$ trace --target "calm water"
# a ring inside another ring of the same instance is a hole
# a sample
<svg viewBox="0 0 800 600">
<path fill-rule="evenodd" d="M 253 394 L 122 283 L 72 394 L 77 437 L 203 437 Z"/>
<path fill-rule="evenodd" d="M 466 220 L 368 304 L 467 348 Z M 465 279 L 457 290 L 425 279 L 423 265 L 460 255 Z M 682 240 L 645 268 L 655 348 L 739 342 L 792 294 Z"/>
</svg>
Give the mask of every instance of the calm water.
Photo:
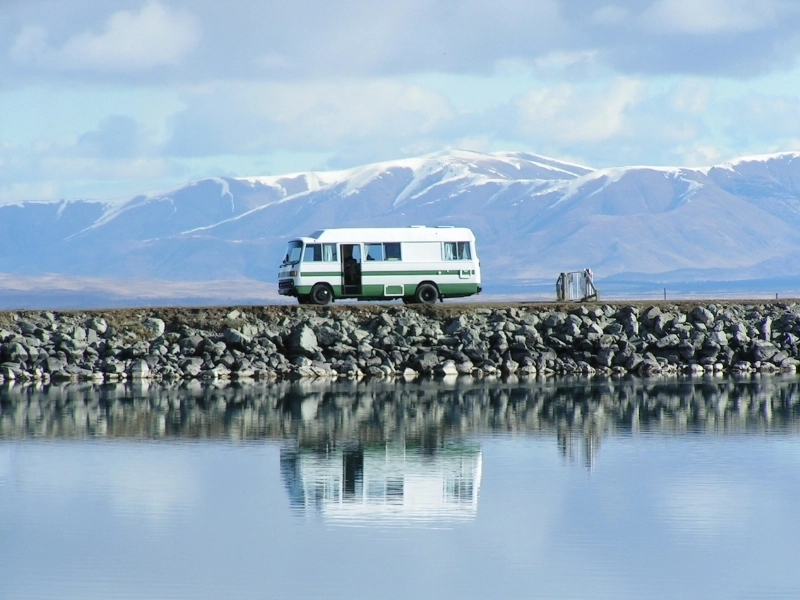
<svg viewBox="0 0 800 600">
<path fill-rule="evenodd" d="M 738 379 L 509 382 L 430 382 L 422 384 L 255 385 L 235 388 L 90 386 L 0 388 L 0 598 L 371 598 L 800 598 L 800 426 L 800 379 L 791 376 Z"/>
</svg>

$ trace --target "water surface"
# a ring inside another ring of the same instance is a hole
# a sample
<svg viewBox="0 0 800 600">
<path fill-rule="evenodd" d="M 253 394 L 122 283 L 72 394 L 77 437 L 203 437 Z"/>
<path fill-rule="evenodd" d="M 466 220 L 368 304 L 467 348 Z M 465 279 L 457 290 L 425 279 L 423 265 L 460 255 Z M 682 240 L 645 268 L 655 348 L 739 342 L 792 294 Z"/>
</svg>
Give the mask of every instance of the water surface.
<svg viewBox="0 0 800 600">
<path fill-rule="evenodd" d="M 0 388 L 0 598 L 25 598 L 800 598 L 800 577 L 794 564 L 800 549 L 796 500 L 800 498 L 799 381 L 796 377 L 759 377 L 742 379 L 482 381 L 352 384 L 280 384 L 222 388 L 193 384 L 182 387 L 73 386 Z"/>
</svg>

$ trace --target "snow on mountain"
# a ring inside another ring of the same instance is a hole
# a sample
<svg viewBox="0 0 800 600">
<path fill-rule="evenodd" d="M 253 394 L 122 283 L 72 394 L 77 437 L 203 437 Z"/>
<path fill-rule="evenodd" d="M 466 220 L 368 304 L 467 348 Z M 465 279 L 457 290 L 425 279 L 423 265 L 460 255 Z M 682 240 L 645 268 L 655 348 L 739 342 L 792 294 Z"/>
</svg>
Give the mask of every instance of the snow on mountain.
<svg viewBox="0 0 800 600">
<path fill-rule="evenodd" d="M 206 179 L 164 192 L 141 195 L 121 204 L 78 201 L 0 206 L 0 273 L 31 276 L 48 273 L 105 277 L 154 278 L 176 281 L 246 278 L 274 282 L 276 267 L 287 239 L 326 227 L 429 225 L 464 225 L 475 231 L 487 286 L 537 279 L 554 279 L 559 272 L 591 266 L 599 276 L 665 277 L 665 273 L 683 273 L 692 279 L 740 273 L 755 279 L 800 274 L 794 258 L 800 253 L 800 154 L 790 153 L 746 158 L 707 168 L 625 167 L 596 170 L 530 154 L 509 152 L 489 154 L 465 151 L 448 151 L 420 157 L 379 163 L 345 170 L 263 177 Z"/>
</svg>

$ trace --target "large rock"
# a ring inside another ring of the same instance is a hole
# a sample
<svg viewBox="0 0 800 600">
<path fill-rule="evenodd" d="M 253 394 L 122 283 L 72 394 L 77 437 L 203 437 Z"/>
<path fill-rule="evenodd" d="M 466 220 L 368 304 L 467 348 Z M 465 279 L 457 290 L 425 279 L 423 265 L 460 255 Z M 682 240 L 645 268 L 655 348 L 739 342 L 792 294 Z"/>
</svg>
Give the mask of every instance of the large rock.
<svg viewBox="0 0 800 600">
<path fill-rule="evenodd" d="M 300 355 L 309 356 L 313 356 L 319 349 L 318 341 L 315 333 L 313 329 L 307 325 L 301 324 L 293 329 L 289 338 L 288 347 L 291 355 L 295 356 Z"/>
<path fill-rule="evenodd" d="M 688 360 L 692 359 L 695 355 L 696 350 L 693 344 L 687 340 L 682 340 L 678 346 L 678 351 L 680 355 L 684 360 Z"/>
<path fill-rule="evenodd" d="M 101 335 L 105 334 L 108 328 L 107 322 L 102 318 L 98 317 L 94 317 L 89 321 L 88 326 L 90 329 L 94 330 L 97 334 Z"/>
<path fill-rule="evenodd" d="M 681 341 L 679 337 L 675 334 L 669 334 L 659 339 L 656 343 L 657 348 L 662 349 L 673 348 L 677 348 Z"/>
<path fill-rule="evenodd" d="M 441 375 L 445 376 L 449 376 L 458 375 L 459 372 L 454 361 L 452 360 L 447 360 L 436 368 L 436 372 Z"/>
<path fill-rule="evenodd" d="M 468 321 L 467 317 L 465 315 L 461 315 L 456 319 L 452 321 L 445 327 L 444 332 L 449 335 L 455 334 L 467 325 Z"/>
<path fill-rule="evenodd" d="M 145 360 L 136 360 L 131 363 L 129 370 L 129 375 L 131 379 L 144 379 L 149 378 L 150 374 L 150 368 L 148 364 Z"/>
<path fill-rule="evenodd" d="M 223 332 L 223 336 L 227 344 L 240 347 L 244 347 L 245 345 L 250 343 L 252 339 L 239 330 L 231 328 L 226 328 Z"/>
<path fill-rule="evenodd" d="M 762 322 L 760 327 L 761 339 L 765 341 L 770 341 L 771 337 L 772 329 L 772 321 L 771 317 L 767 316 Z"/>
<path fill-rule="evenodd" d="M 598 365 L 606 367 L 610 367 L 614 358 L 615 353 L 613 349 L 609 348 L 604 348 L 599 351 L 596 356 L 596 361 Z"/>
<path fill-rule="evenodd" d="M 638 311 L 635 307 L 626 307 L 618 312 L 616 320 L 622 327 L 623 331 L 627 337 L 633 337 L 638 336 L 639 332 Z"/>
<path fill-rule="evenodd" d="M 714 321 L 714 316 L 712 312 L 705 308 L 701 306 L 697 306 L 691 311 L 690 315 L 694 322 L 698 322 L 707 325 Z"/>
<path fill-rule="evenodd" d="M 3 354 L 5 359 L 9 362 L 24 362 L 28 360 L 29 356 L 29 351 L 24 345 L 18 342 L 10 342 L 12 343 L 5 344 L 3 348 Z"/>
<path fill-rule="evenodd" d="M 125 371 L 125 365 L 124 363 L 113 358 L 108 358 L 102 362 L 101 368 L 104 373 L 119 375 L 123 374 Z M 62 368 L 52 368 L 51 372 L 59 371 Z M 48 363 L 51 359 L 48 359 Z"/>
<path fill-rule="evenodd" d="M 190 357 L 182 362 L 180 365 L 181 372 L 187 377 L 193 378 L 198 376 L 202 372 L 204 363 L 203 359 L 199 357 Z"/>
<path fill-rule="evenodd" d="M 331 347 L 344 340 L 345 336 L 340 332 L 330 326 L 326 325 L 317 329 L 315 333 L 318 345 L 324 348 Z"/>
<path fill-rule="evenodd" d="M 414 362 L 414 368 L 418 371 L 427 373 L 433 371 L 439 364 L 438 356 L 432 352 L 428 352 L 416 358 Z"/>
<path fill-rule="evenodd" d="M 770 342 L 762 340 L 754 340 L 752 351 L 752 357 L 754 361 L 769 361 L 779 350 Z"/>
<path fill-rule="evenodd" d="M 66 361 L 59 358 L 55 356 L 50 356 L 45 360 L 44 365 L 45 369 L 50 373 L 58 372 L 63 370 L 67 363 Z"/>
<path fill-rule="evenodd" d="M 150 336 L 154 338 L 162 335 L 165 331 L 165 325 L 164 321 L 158 318 L 149 317 L 142 320 L 142 326 L 147 329 Z"/>
</svg>

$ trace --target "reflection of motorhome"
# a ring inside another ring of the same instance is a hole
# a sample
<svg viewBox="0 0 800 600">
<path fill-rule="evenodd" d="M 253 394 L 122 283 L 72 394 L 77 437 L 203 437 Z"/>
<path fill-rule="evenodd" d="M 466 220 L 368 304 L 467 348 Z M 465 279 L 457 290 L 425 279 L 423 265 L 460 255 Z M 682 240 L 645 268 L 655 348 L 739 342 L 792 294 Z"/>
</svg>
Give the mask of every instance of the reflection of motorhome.
<svg viewBox="0 0 800 600">
<path fill-rule="evenodd" d="M 297 297 L 300 303 L 327 304 L 337 298 L 353 298 L 365 300 L 401 298 L 405 303 L 434 303 L 439 299 L 469 296 L 481 292 L 480 268 L 475 247 L 475 237 L 469 229 L 453 227 L 425 227 L 327 229 L 290 241 L 279 271 L 279 294 Z"/>
<path fill-rule="evenodd" d="M 372 447 L 339 448 L 319 453 L 310 449 L 284 448 L 281 453 L 281 470 L 293 508 L 308 511 L 320 511 L 326 519 L 344 523 L 368 523 L 421 521 L 448 522 L 474 519 L 476 513 L 481 476 L 481 451 L 477 445 L 453 445 L 439 449 L 432 455 L 401 444 Z"/>
</svg>

